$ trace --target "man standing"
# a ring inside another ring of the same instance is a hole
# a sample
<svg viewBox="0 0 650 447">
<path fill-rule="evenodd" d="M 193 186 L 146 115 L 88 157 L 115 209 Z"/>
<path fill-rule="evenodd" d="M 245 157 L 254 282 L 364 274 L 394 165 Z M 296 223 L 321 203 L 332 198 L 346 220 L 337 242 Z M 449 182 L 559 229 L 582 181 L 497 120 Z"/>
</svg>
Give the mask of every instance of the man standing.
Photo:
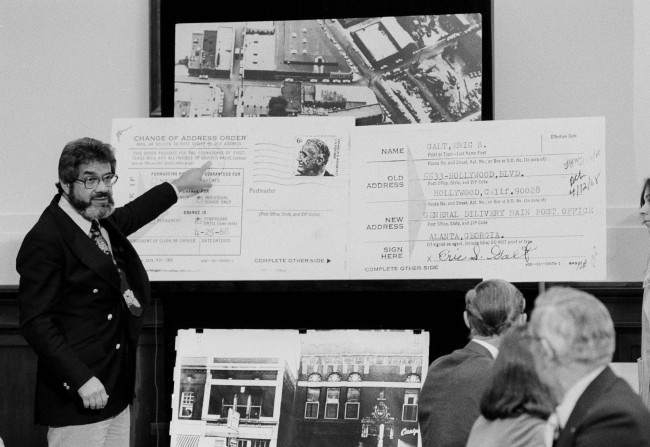
<svg viewBox="0 0 650 447">
<path fill-rule="evenodd" d="M 298 176 L 333 176 L 325 168 L 328 162 L 330 155 L 330 151 L 326 144 L 321 139 L 311 138 L 305 141 L 297 158 L 298 164 Z"/>
<path fill-rule="evenodd" d="M 114 209 L 112 186 L 117 180 L 114 154 L 111 146 L 91 138 L 82 138 L 69 143 L 63 148 L 58 167 L 58 193 L 26 236 L 17 255 L 17 269 L 20 276 L 18 299 L 22 332 L 38 356 L 35 414 L 36 423 L 49 426 L 48 441 L 50 446 L 129 446 L 129 407 L 134 395 L 136 348 L 142 321 L 143 307 L 150 301 L 150 289 L 147 274 L 136 252 L 126 237 L 154 219 L 177 201 L 179 191 L 198 191 L 211 187 L 201 179 L 209 164 L 185 172 L 176 180 L 156 186 L 123 207 Z"/>
<path fill-rule="evenodd" d="M 480 414 L 480 398 L 489 381 L 489 372 L 494 362 L 502 334 L 512 325 L 525 322 L 525 299 L 519 290 L 512 284 L 503 280 L 494 279 L 481 282 L 466 294 L 463 317 L 466 325 L 470 330 L 471 341 L 463 348 L 435 360 L 430 367 L 419 397 L 420 401 L 418 417 L 423 447 L 465 447 L 472 426 Z"/>
<path fill-rule="evenodd" d="M 590 294 L 572 288 L 554 287 L 538 297 L 531 318 L 531 332 L 536 339 L 535 348 L 535 365 L 541 380 L 548 385 L 559 403 L 555 411 L 560 430 L 555 446 L 560 447 L 580 446 L 599 447 L 613 447 L 650 446 L 650 415 L 639 397 L 624 380 L 616 376 L 608 366 L 611 361 L 615 346 L 615 335 L 613 323 L 608 311 L 602 303 Z"/>
</svg>

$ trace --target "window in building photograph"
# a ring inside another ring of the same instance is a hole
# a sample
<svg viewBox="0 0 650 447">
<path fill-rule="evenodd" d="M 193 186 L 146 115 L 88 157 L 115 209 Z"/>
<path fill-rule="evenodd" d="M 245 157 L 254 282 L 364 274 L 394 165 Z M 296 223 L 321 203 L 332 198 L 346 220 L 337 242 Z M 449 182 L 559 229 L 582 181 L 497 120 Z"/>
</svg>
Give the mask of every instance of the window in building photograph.
<svg viewBox="0 0 650 447">
<path fill-rule="evenodd" d="M 339 402 L 340 392 L 340 388 L 327 388 L 327 390 L 324 419 L 338 419 Z"/>
<path fill-rule="evenodd" d="M 257 411 L 257 406 L 254 410 L 250 407 L 252 407 L 252 397 L 250 393 L 243 392 L 235 395 L 234 405 L 234 409 L 239 413 L 240 417 L 245 419 L 254 418 L 251 414 L 251 410 L 252 410 L 257 414 L 257 418 L 259 418 L 259 411 Z"/>
<path fill-rule="evenodd" d="M 328 376 L 327 381 L 330 382 L 340 382 L 342 379 L 342 377 L 340 373 L 336 372 L 333 372 Z"/>
<path fill-rule="evenodd" d="M 405 381 L 408 383 L 420 383 L 420 379 L 419 375 L 415 374 L 409 374 L 406 379 Z"/>
<path fill-rule="evenodd" d="M 307 388 L 307 395 L 305 407 L 305 419 L 318 419 L 319 407 L 320 388 Z"/>
<path fill-rule="evenodd" d="M 345 407 L 345 412 L 344 419 L 359 419 L 360 397 L 360 392 L 359 388 L 348 388 L 347 393 L 347 397 Z"/>
<path fill-rule="evenodd" d="M 316 372 L 314 372 L 308 375 L 307 381 L 312 382 L 318 382 L 322 381 L 322 378 L 320 374 Z"/>
<path fill-rule="evenodd" d="M 278 375 L 278 370 L 243 370 L 221 369 L 214 369 L 210 371 L 212 379 L 239 380 L 276 380 Z"/>
<path fill-rule="evenodd" d="M 406 390 L 404 397 L 404 402 L 402 414 L 402 420 L 410 422 L 417 422 L 418 404 L 418 390 Z"/>
<path fill-rule="evenodd" d="M 237 447 L 269 447 L 270 443 L 270 440 L 264 439 L 238 439 L 237 442 Z"/>
<path fill-rule="evenodd" d="M 350 382 L 358 382 L 362 381 L 362 375 L 355 371 L 351 373 L 348 376 L 347 380 Z"/>
<path fill-rule="evenodd" d="M 227 417 L 228 409 L 233 408 L 235 396 L 240 387 L 230 386 L 212 385 L 210 388 L 209 402 L 208 407 L 208 416 L 217 417 Z"/>
<path fill-rule="evenodd" d="M 195 393 L 192 391 L 188 391 L 181 394 L 181 400 L 180 405 L 179 418 L 191 418 L 193 414 L 193 408 L 195 400 Z"/>
<path fill-rule="evenodd" d="M 212 385 L 209 404 L 208 415 L 215 415 L 223 418 L 227 417 L 229 408 L 237 411 L 242 419 L 258 419 L 261 417 L 273 417 L 275 391 L 275 387 L 259 387 Z"/>
</svg>

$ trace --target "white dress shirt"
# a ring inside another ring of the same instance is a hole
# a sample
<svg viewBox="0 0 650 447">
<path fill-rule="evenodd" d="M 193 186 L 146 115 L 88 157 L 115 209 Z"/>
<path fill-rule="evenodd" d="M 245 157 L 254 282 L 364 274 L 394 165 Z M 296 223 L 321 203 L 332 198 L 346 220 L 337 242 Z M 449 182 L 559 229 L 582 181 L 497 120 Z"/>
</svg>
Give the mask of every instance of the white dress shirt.
<svg viewBox="0 0 650 447">
<path fill-rule="evenodd" d="M 81 229 L 84 233 L 90 237 L 91 221 L 87 219 L 79 213 L 63 195 L 61 195 L 58 205 Z M 112 250 L 109 235 L 105 228 L 100 225 L 100 231 L 112 252 Z M 178 188 L 173 183 L 169 182 L 175 192 L 177 197 L 181 197 Z"/>
<path fill-rule="evenodd" d="M 486 348 L 490 353 L 493 358 L 497 357 L 499 351 L 498 348 L 491 344 L 483 340 L 478 339 L 476 338 L 472 338 L 471 341 L 475 342 Z"/>
<path fill-rule="evenodd" d="M 605 365 L 594 370 L 587 374 L 575 383 L 565 394 L 560 404 L 556 408 L 556 413 L 559 425 L 560 428 L 564 428 L 577 402 L 586 389 L 606 367 Z"/>
</svg>

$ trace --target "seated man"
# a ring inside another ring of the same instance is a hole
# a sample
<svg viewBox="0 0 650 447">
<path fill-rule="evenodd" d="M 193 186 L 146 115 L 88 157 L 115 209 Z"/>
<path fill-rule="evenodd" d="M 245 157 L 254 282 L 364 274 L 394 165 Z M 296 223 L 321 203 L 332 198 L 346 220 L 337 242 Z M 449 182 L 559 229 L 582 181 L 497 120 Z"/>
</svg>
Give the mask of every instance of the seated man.
<svg viewBox="0 0 650 447">
<path fill-rule="evenodd" d="M 430 367 L 421 392 L 418 418 L 424 447 L 464 447 L 466 443 L 472 426 L 480 414 L 479 405 L 482 394 L 488 383 L 490 370 L 497 355 L 499 342 L 502 335 L 512 325 L 525 322 L 525 298 L 515 286 L 504 280 L 493 279 L 481 282 L 466 294 L 463 318 L 470 331 L 471 341 L 463 348 L 435 360 Z"/>
<path fill-rule="evenodd" d="M 554 287 L 538 297 L 531 318 L 531 332 L 537 341 L 534 345 L 535 365 L 541 380 L 549 386 L 559 404 L 555 410 L 560 429 L 556 447 L 584 446 L 601 447 L 650 446 L 650 415 L 639 397 L 624 380 L 616 376 L 608 366 L 611 361 L 615 346 L 615 335 L 613 323 L 609 313 L 601 302 L 588 293 L 565 287 Z"/>
</svg>

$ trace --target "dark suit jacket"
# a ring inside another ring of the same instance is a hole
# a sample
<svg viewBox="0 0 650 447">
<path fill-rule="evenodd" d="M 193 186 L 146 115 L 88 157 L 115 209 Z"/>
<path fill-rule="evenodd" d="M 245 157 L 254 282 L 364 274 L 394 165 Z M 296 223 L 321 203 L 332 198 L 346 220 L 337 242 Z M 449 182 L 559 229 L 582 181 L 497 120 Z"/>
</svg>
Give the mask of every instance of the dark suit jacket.
<svg viewBox="0 0 650 447">
<path fill-rule="evenodd" d="M 578 400 L 565 426 L 561 431 L 555 445 L 559 447 L 579 446 L 584 447 L 634 447 L 650 446 L 650 414 L 643 404 L 640 398 L 629 386 L 624 380 L 618 377 L 607 367 L 587 388 Z"/>
<path fill-rule="evenodd" d="M 103 420 L 120 412 L 132 401 L 134 389 L 136 345 L 143 318 L 131 316 L 121 296 L 119 276 L 112 262 L 57 204 L 61 196 L 57 195 L 25 237 L 17 257 L 17 269 L 20 276 L 18 300 L 22 333 L 38 355 L 35 415 L 36 423 L 52 426 L 79 425 Z M 176 202 L 176 195 L 172 186 L 165 183 L 150 190 L 125 206 L 116 209 L 112 215 L 99 223 L 108 231 L 113 251 L 120 250 L 131 288 L 144 306 L 151 298 L 147 274 L 136 252 L 126 237 L 148 223 Z M 109 397 L 107 405 L 102 411 L 85 409 L 76 390 L 94 375 L 103 383 Z"/>
<path fill-rule="evenodd" d="M 486 348 L 475 342 L 469 342 L 465 347 L 437 359 L 430 367 L 419 397 L 419 407 L 418 418 L 424 447 L 465 447 L 472 426 L 480 414 L 479 404 L 481 396 L 487 385 L 494 360 Z"/>
</svg>

